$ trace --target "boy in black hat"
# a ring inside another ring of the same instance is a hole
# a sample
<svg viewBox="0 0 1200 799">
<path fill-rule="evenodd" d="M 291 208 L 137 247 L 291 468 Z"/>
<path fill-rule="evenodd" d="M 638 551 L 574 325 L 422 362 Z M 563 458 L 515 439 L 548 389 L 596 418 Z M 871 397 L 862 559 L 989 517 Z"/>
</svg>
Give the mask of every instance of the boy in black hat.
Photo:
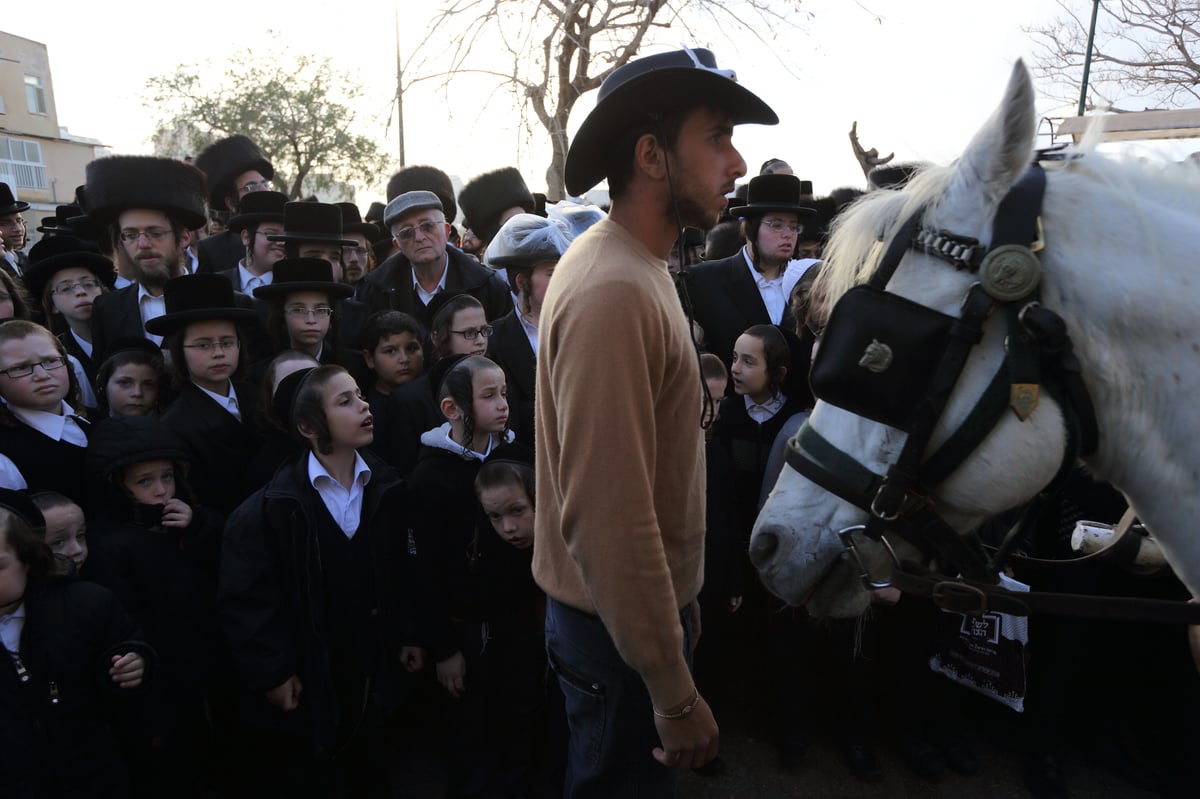
<svg viewBox="0 0 1200 799">
<path fill-rule="evenodd" d="M 21 277 L 29 261 L 23 251 L 26 241 L 26 223 L 21 213 L 31 208 L 28 203 L 17 200 L 9 184 L 0 182 L 0 267 L 15 277 Z"/>
<path fill-rule="evenodd" d="M 243 256 L 234 268 L 217 272 L 231 282 L 235 291 L 251 296 L 255 288 L 272 284 L 274 264 L 284 257 L 284 247 L 281 241 L 271 240 L 270 236 L 278 236 L 284 232 L 284 208 L 288 201 L 284 193 L 272 191 L 250 193 L 242 200 L 240 212 L 228 220 L 228 231 L 239 236 L 244 252 Z"/>
<path fill-rule="evenodd" d="M 207 176 L 208 203 L 213 212 L 235 214 L 242 211 L 241 201 L 252 193 L 271 189 L 274 169 L 255 143 L 244 135 L 234 135 L 211 144 L 197 155 L 192 163 Z M 243 253 L 244 247 L 237 232 L 228 230 L 204 239 L 198 244 L 199 272 L 221 271 L 235 268 Z"/>
<path fill-rule="evenodd" d="M 735 123 L 778 123 L 778 117 L 763 101 L 739 85 L 731 71 L 719 69 L 708 50 L 681 50 L 638 59 L 614 71 L 601 85 L 598 102 L 571 143 L 565 167 L 566 190 L 578 196 L 607 176 L 612 204 L 610 215 L 577 238 L 556 268 L 539 320 L 536 439 L 539 504 L 535 526 L 534 577 L 547 594 L 546 637 L 549 658 L 563 686 L 571 728 L 566 793 L 569 797 L 673 794 L 674 768 L 700 767 L 717 756 L 718 726 L 691 678 L 687 656 L 695 637 L 693 608 L 702 580 L 705 485 L 700 393 L 703 389 L 688 321 L 684 316 L 664 258 L 686 225 L 707 228 L 715 224 L 746 164 L 730 140 Z M 618 356 L 596 357 L 597 342 Z"/>
</svg>

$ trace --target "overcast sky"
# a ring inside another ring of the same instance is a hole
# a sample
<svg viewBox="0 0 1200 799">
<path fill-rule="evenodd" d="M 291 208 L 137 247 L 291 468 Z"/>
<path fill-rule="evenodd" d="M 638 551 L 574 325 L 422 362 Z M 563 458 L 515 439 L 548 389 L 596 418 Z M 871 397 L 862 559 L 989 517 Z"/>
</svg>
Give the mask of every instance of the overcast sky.
<svg viewBox="0 0 1200 799">
<path fill-rule="evenodd" d="M 955 157 L 999 101 L 1015 60 L 1032 55 L 1032 43 L 1021 27 L 1045 23 L 1059 8 L 1048 0 L 964 1 L 960 0 L 812 0 L 804 5 L 812 15 L 796 29 L 779 31 L 774 53 L 746 35 L 734 43 L 715 31 L 710 42 L 721 66 L 736 68 L 741 82 L 770 102 L 781 118 L 778 127 L 740 127 L 734 138 L 752 173 L 769 157 L 791 161 L 798 176 L 814 181 L 816 193 L 863 182 L 846 137 L 855 119 L 864 145 L 904 160 L 949 161 Z M 395 84 L 395 8 L 401 11 L 401 47 L 408 53 L 424 35 L 433 2 L 370 0 L 353 4 L 320 0 L 209 2 L 191 7 L 190 18 L 156 0 L 112 0 L 102 6 L 66 0 L 45 11 L 6 16 L 1 29 L 48 45 L 60 124 L 75 134 L 98 139 L 122 153 L 147 152 L 156 114 L 143 105 L 144 85 L 151 76 L 169 73 L 180 63 L 219 62 L 237 50 L 267 51 L 276 44 L 331 57 L 368 87 L 372 99 L 359 115 L 377 122 L 359 131 L 377 137 L 388 153 L 396 154 L 395 133 L 384 129 Z M 522 129 L 508 95 L 493 84 L 464 80 L 454 85 L 449 102 L 428 83 L 405 93 L 407 163 L 432 163 L 466 180 L 484 171 L 511 164 L 521 169 L 533 191 L 543 190 L 548 147 Z M 680 30 L 666 30 L 644 52 L 678 47 L 686 35 Z M 594 100 L 584 98 L 571 118 L 573 130 Z M 383 187 L 364 187 L 357 198 L 364 207 Z M 1038 111 L 1063 113 L 1054 100 L 1044 100 Z"/>
</svg>

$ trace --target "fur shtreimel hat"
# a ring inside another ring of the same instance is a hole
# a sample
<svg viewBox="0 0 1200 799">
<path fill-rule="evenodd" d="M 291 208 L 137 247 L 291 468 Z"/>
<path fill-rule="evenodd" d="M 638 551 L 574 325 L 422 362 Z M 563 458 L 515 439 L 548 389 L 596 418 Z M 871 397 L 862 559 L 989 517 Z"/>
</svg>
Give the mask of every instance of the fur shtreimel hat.
<svg viewBox="0 0 1200 799">
<path fill-rule="evenodd" d="M 458 212 L 453 184 L 445 172 L 433 166 L 416 165 L 403 168 L 390 179 L 387 186 L 386 196 L 389 203 L 398 196 L 407 192 L 421 190 L 430 191 L 437 195 L 441 203 L 448 222 L 454 222 Z"/>
<path fill-rule="evenodd" d="M 251 139 L 239 134 L 214 142 L 199 153 L 192 162 L 207 176 L 209 192 L 208 200 L 211 207 L 217 210 L 227 210 L 224 197 L 237 193 L 233 181 L 242 173 L 253 170 L 258 172 L 270 181 L 274 175 L 274 168 Z"/>
<path fill-rule="evenodd" d="M 536 201 L 518 170 L 512 167 L 505 167 L 478 176 L 463 187 L 458 198 L 464 214 L 464 223 L 486 244 L 494 238 L 500 226 L 500 216 L 507 209 L 518 207 L 531 215 L 536 209 Z"/>
<path fill-rule="evenodd" d="M 109 156 L 94 160 L 87 164 L 85 172 L 85 193 L 87 214 L 100 225 L 113 224 L 123 210 L 138 208 L 159 210 L 190 230 L 207 224 L 206 205 L 206 183 L 204 173 L 190 164 L 174 159 L 145 156 Z"/>
<path fill-rule="evenodd" d="M 778 124 L 778 116 L 764 101 L 738 83 L 734 71 L 718 68 L 713 52 L 703 48 L 685 49 L 638 58 L 614 70 L 601 84 L 596 105 L 587 116 L 570 144 L 564 171 L 565 187 L 571 195 L 582 195 L 606 177 L 608 154 L 622 136 L 646 123 L 652 114 L 680 112 L 702 106 L 717 107 L 729 113 L 734 124 L 751 123 Z"/>
</svg>

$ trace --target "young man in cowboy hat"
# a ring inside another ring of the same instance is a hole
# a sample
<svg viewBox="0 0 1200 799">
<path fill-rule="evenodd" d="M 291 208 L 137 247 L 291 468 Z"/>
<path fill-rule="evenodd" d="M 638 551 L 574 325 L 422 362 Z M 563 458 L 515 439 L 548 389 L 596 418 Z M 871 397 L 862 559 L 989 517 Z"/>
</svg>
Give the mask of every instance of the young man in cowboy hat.
<svg viewBox="0 0 1200 799">
<path fill-rule="evenodd" d="M 758 324 L 774 324 L 790 330 L 794 328 L 788 301 L 792 289 L 807 267 L 792 259 L 804 219 L 813 216 L 814 210 L 802 202 L 802 181 L 790 174 L 772 174 L 755 177 L 749 183 L 746 203 L 729 208 L 732 216 L 741 218 L 741 227 L 746 243 L 738 252 L 727 258 L 698 264 L 691 269 L 690 294 L 695 320 L 703 330 L 708 351 L 718 355 L 730 368 L 734 342 L 748 327 Z"/>
<path fill-rule="evenodd" d="M 217 141 L 202 150 L 194 159 L 194 165 L 206 175 L 209 207 L 215 212 L 236 214 L 241 211 L 241 201 L 252 193 L 271 189 L 274 169 L 255 143 L 244 135 L 235 135 Z M 204 239 L 198 244 L 199 272 L 228 270 L 236 267 L 244 252 L 244 247 L 237 232 L 228 230 Z"/>
<path fill-rule="evenodd" d="M 284 193 L 272 191 L 263 191 L 247 195 L 242 202 L 240 212 L 228 220 L 228 231 L 239 235 L 245 253 L 235 268 L 216 272 L 230 281 L 235 291 L 252 296 L 255 288 L 271 284 L 274 264 L 284 257 L 284 247 L 282 242 L 270 240 L 270 236 L 278 236 L 284 232 L 284 208 L 288 201 Z"/>
<path fill-rule="evenodd" d="M 675 776 L 669 767 L 700 767 L 717 756 L 719 728 L 691 678 L 688 660 L 698 621 L 692 611 L 702 580 L 705 480 L 698 359 L 665 259 L 684 225 L 708 228 L 716 222 L 746 164 L 730 141 L 735 123 L 778 123 L 776 114 L 717 64 L 708 50 L 680 50 L 642 58 L 617 69 L 602 83 L 598 102 L 571 143 L 565 167 L 566 191 L 578 196 L 607 176 L 612 204 L 610 215 L 575 240 L 557 267 L 540 316 L 535 429 L 539 494 L 533 566 L 534 577 L 547 594 L 546 631 L 548 655 L 563 687 L 571 727 L 566 792 L 571 797 L 673 794 Z"/>
<path fill-rule="evenodd" d="M 94 160 L 87 165 L 85 190 L 89 215 L 96 224 L 107 229 L 117 258 L 118 272 L 134 282 L 124 288 L 97 298 L 93 306 L 92 328 L 93 358 L 99 364 L 106 358 L 108 345 L 121 338 L 144 337 L 161 344 L 161 338 L 146 331 L 145 323 L 167 312 L 163 292 L 166 281 L 183 274 L 183 232 L 204 224 L 206 188 L 204 174 L 189 164 L 174 159 L 139 156 L 112 156 Z"/>
<path fill-rule="evenodd" d="M 8 184 L 0 182 L 0 267 L 15 277 L 21 277 L 28 263 L 28 259 L 23 250 L 26 243 L 26 223 L 21 213 L 31 208 L 28 203 L 17 200 Z"/>
</svg>

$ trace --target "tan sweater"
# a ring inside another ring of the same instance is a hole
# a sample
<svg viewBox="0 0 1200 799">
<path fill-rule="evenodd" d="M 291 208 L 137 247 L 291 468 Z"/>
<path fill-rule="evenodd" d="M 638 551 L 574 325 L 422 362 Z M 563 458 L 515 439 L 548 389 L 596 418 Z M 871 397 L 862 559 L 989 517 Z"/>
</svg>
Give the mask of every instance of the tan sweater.
<svg viewBox="0 0 1200 799">
<path fill-rule="evenodd" d="M 665 262 L 656 258 L 618 223 L 604 219 L 575 241 L 557 266 L 540 315 L 536 397 L 537 507 L 533 570 L 536 581 L 552 598 L 601 617 L 624 660 L 642 676 L 656 707 L 668 708 L 687 700 L 693 685 L 683 656 L 678 611 L 696 597 L 702 584 L 705 517 L 705 472 L 698 365 L 688 326 Z"/>
</svg>

